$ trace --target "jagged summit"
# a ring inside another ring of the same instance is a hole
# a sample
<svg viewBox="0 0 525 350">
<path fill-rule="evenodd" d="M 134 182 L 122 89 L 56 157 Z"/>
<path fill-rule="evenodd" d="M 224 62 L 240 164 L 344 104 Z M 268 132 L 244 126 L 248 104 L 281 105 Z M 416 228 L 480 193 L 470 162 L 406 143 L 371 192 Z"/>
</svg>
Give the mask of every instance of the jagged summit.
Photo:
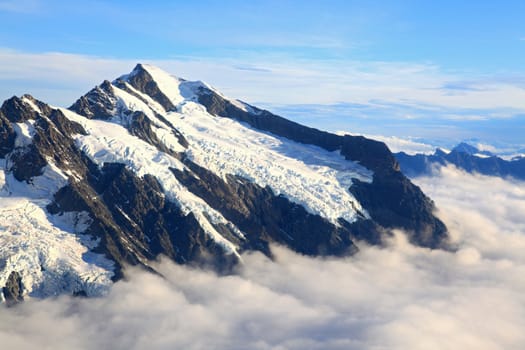
<svg viewBox="0 0 525 350">
<path fill-rule="evenodd" d="M 490 151 L 485 150 L 481 150 L 476 147 L 471 145 L 471 144 L 465 142 L 461 142 L 452 149 L 452 151 L 458 152 L 465 153 L 472 155 L 489 156 L 487 157 L 494 156 Z"/>
<path fill-rule="evenodd" d="M 162 253 L 177 262 L 204 265 L 226 272 L 241 261 L 241 253 L 254 249 L 271 256 L 270 244 L 277 243 L 307 255 L 347 255 L 357 251 L 356 241 L 381 244 L 382 236 L 394 228 L 404 229 L 413 244 L 434 248 L 446 246 L 447 234 L 444 224 L 432 215 L 433 203 L 399 171 L 399 165 L 383 143 L 356 136 L 341 136 L 305 126 L 225 96 L 205 83 L 177 78 L 153 66 L 138 64 L 133 71 L 112 81 L 106 80 L 81 97 L 68 109 L 51 107 L 29 96 L 7 100 L 0 109 L 0 200 L 6 209 L 0 209 L 0 222 L 8 222 L 14 216 L 20 219 L 0 232 L 0 287 L 6 286 L 12 300 L 26 295 L 39 297 L 61 293 L 99 295 L 106 291 L 111 280 L 120 279 L 127 264 L 138 264 L 150 269 L 149 262 Z"/>
</svg>

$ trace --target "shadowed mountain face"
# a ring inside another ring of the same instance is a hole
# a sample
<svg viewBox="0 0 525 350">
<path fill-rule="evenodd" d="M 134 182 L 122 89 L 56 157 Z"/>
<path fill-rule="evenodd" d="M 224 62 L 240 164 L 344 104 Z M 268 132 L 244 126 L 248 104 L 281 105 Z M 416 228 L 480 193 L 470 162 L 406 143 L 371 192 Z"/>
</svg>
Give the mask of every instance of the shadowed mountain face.
<svg viewBox="0 0 525 350">
<path fill-rule="evenodd" d="M 252 106 L 246 111 L 239 108 L 212 90 L 200 87 L 199 102 L 204 105 L 210 114 L 233 119 L 244 122 L 257 129 L 279 135 L 298 142 L 315 145 L 330 151 L 339 151 L 346 159 L 357 162 L 374 172 L 372 183 L 367 183 L 356 180 L 350 190 L 371 214 L 373 221 L 385 228 L 401 228 L 410 232 L 409 237 L 412 242 L 419 245 L 431 247 L 439 247 L 446 236 L 446 227 L 432 215 L 433 205 L 417 186 L 413 185 L 399 170 L 399 165 L 384 143 L 358 136 L 340 136 L 304 126 L 275 115 L 267 111 L 260 110 Z M 376 242 L 377 232 L 371 229 L 371 232 L 361 232 L 358 237 L 369 242 Z"/>
<path fill-rule="evenodd" d="M 453 148 L 451 152 L 447 153 L 439 149 L 436 150 L 434 154 L 430 155 L 421 154 L 409 155 L 403 152 L 396 153 L 395 156 L 399 163 L 403 172 L 409 176 L 431 175 L 434 167 L 439 166 L 444 166 L 451 164 L 469 173 L 477 173 L 490 176 L 507 177 L 513 177 L 521 180 L 525 180 L 525 158 L 521 157 L 510 160 L 506 160 L 494 155 L 489 152 L 479 150 L 473 146 L 465 143 L 461 143 Z"/>
<path fill-rule="evenodd" d="M 69 109 L 55 109 L 27 95 L 5 101 L 0 110 L 0 160 L 3 165 L 0 201 L 10 203 L 9 214 L 24 215 L 24 208 L 34 207 L 42 218 L 19 222 L 29 234 L 27 254 L 35 254 L 28 264 L 2 269 L 0 282 L 5 300 L 19 300 L 26 294 L 41 297 L 53 294 L 98 295 L 104 291 L 103 276 L 120 279 L 126 264 L 149 266 L 149 262 L 163 253 L 178 263 L 204 265 L 228 274 L 240 260 L 240 254 L 247 250 L 258 250 L 270 256 L 269 244 L 278 243 L 306 255 L 347 255 L 357 252 L 356 239 L 379 245 L 389 229 L 403 228 L 413 244 L 433 248 L 446 247 L 447 229 L 433 214 L 433 203 L 400 172 L 398 163 L 383 143 L 361 137 L 336 135 L 301 125 L 239 101 L 227 98 L 206 84 L 175 78 L 155 67 L 138 65 L 132 72 L 111 82 L 105 81 L 75 102 Z M 47 246 L 68 251 L 68 258 L 54 256 L 34 238 L 46 228 Z M 15 248 L 0 248 L 0 261 L 22 259 Z M 17 234 L 8 230 L 2 233 L 5 237 Z"/>
</svg>

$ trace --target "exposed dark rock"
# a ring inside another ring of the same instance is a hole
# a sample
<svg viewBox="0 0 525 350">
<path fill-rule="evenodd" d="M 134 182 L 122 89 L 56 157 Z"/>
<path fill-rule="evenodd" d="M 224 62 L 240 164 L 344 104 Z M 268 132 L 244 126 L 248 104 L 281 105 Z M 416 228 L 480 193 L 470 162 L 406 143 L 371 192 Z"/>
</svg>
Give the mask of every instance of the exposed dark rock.
<svg viewBox="0 0 525 350">
<path fill-rule="evenodd" d="M 5 101 L 0 108 L 0 112 L 12 123 L 19 123 L 27 121 L 36 118 L 38 113 L 20 98 L 13 96 L 13 97 Z"/>
<path fill-rule="evenodd" d="M 272 133 L 276 135 L 285 137 L 294 141 L 309 144 L 317 145 L 330 151 L 334 151 L 341 148 L 343 137 L 316 129 L 304 126 L 281 117 L 264 110 L 259 110 L 255 108 L 255 113 L 250 113 L 239 108 L 213 91 L 207 88 L 201 87 L 198 92 L 198 102 L 205 106 L 208 112 L 213 115 L 224 117 L 247 123 L 256 129 Z"/>
<path fill-rule="evenodd" d="M 393 173 L 399 172 L 399 165 L 386 145 L 382 142 L 374 140 L 368 139 L 362 136 L 352 136 L 346 135 L 342 137 L 341 154 L 347 159 L 359 162 L 360 164 L 373 171 L 376 177 L 388 176 Z"/>
<path fill-rule="evenodd" d="M 75 297 L 82 298 L 86 298 L 88 297 L 87 293 L 83 290 L 81 290 L 73 292 L 72 296 Z"/>
<path fill-rule="evenodd" d="M 248 112 L 241 109 L 211 90 L 201 87 L 198 96 L 199 103 L 203 104 L 207 110 L 211 114 L 244 122 L 257 129 L 281 136 L 300 143 L 316 145 L 330 151 L 340 150 L 347 159 L 359 162 L 364 166 L 375 172 L 383 172 L 391 169 L 399 170 L 398 165 L 392 154 L 383 142 L 372 140 L 361 136 L 337 135 L 299 124 L 276 115 L 264 110 L 260 110 L 253 107 L 254 113 Z"/>
<path fill-rule="evenodd" d="M 114 116 L 116 105 L 116 101 L 111 83 L 109 81 L 105 80 L 101 85 L 96 87 L 76 101 L 69 109 L 90 119 L 100 119 L 105 120 L 110 119 Z"/>
<path fill-rule="evenodd" d="M 18 181 L 24 181 L 29 182 L 33 177 L 43 175 L 43 168 L 48 164 L 38 148 L 33 143 L 23 148 L 19 148 L 11 152 L 9 159 L 11 165 L 10 170 Z"/>
<path fill-rule="evenodd" d="M 131 95 L 135 97 L 147 105 L 148 103 L 148 99 L 147 99 L 142 95 L 138 93 L 137 92 L 137 91 L 130 87 L 129 83 L 122 77 L 120 77 L 113 81 L 112 84 L 120 89 L 125 91 Z"/>
<path fill-rule="evenodd" d="M 16 134 L 10 122 L 3 113 L 4 112 L 0 111 L 0 158 L 4 158 L 10 152 L 11 152 L 14 147 L 16 136 Z"/>
<path fill-rule="evenodd" d="M 170 111 L 175 109 L 175 107 L 168 97 L 165 96 L 159 88 L 157 84 L 150 75 L 144 68 L 141 64 L 138 64 L 127 78 L 129 84 L 133 86 L 135 89 L 148 95 L 160 104 L 166 111 Z"/>
<path fill-rule="evenodd" d="M 178 157 L 180 156 L 160 141 L 152 129 L 152 121 L 141 111 L 131 111 L 118 104 L 118 100 L 115 94 L 114 89 L 110 82 L 106 80 L 101 85 L 96 87 L 76 101 L 69 109 L 77 113 L 90 119 L 97 119 L 108 120 L 118 116 L 124 121 L 123 126 L 127 128 L 131 134 L 154 146 L 160 151 Z M 163 123 L 171 129 L 171 131 L 181 145 L 186 148 L 188 147 L 188 142 L 180 132 L 166 119 L 161 115 L 156 112 L 156 117 Z M 121 80 L 117 80 L 119 86 L 125 89 L 126 91 L 147 103 L 142 97 L 132 90 Z M 136 73 L 140 76 L 147 74 L 143 79 L 151 79 L 148 73 L 144 71 L 144 73 Z"/>
<path fill-rule="evenodd" d="M 371 245 L 376 245 L 380 246 L 385 243 L 384 238 L 390 236 L 391 232 L 378 224 L 377 222 L 370 219 L 359 219 L 354 222 L 349 223 L 343 219 L 339 220 L 339 224 L 349 230 L 352 234 L 353 239 L 357 241 L 364 241 Z"/>
<path fill-rule="evenodd" d="M 2 134 L 6 135 L 2 143 L 5 144 L 4 157 L 10 150 L 9 159 L 9 169 L 17 180 L 29 182 L 33 177 L 42 175 L 43 169 L 47 164 L 46 158 L 53 159 L 58 166 L 68 165 L 74 157 L 80 155 L 70 136 L 78 133 L 87 134 L 81 125 L 66 118 L 61 111 L 51 108 L 27 95 L 24 96 L 29 99 L 42 110 L 42 114 L 32 113 L 32 109 L 19 98 L 12 98 L 8 104 L 4 104 L 5 110 L 16 114 L 9 117 L 14 120 L 25 120 L 29 116 L 34 119 L 34 133 L 32 143 L 23 147 L 14 148 L 14 141 L 16 135 L 9 121 L 0 116 L 0 123 L 4 122 Z"/>
<path fill-rule="evenodd" d="M 60 214 L 66 212 L 74 212 L 83 211 L 87 212 L 93 221 L 86 232 L 100 239 L 100 243 L 93 251 L 104 254 L 116 263 L 116 274 L 114 278 L 117 279 L 122 278 L 121 269 L 125 263 L 135 265 L 142 263 L 146 263 L 147 259 L 144 255 L 144 247 L 140 244 L 140 240 L 133 237 L 133 233 L 120 228 L 114 220 L 112 213 L 97 192 L 87 182 L 81 181 L 79 182 L 72 182 L 58 191 L 54 196 L 53 202 L 47 206 L 47 210 L 52 214 Z"/>
<path fill-rule="evenodd" d="M 78 123 L 70 120 L 66 118 L 62 111 L 57 109 L 53 109 L 47 114 L 54 125 L 58 130 L 66 136 L 71 136 L 76 134 L 87 135 L 87 133 L 83 127 Z"/>
<path fill-rule="evenodd" d="M 92 176 L 99 179 L 93 186 L 83 182 L 71 184 L 57 191 L 53 203 L 48 206 L 49 212 L 54 214 L 66 211 L 87 211 L 94 222 L 86 232 L 102 239 L 95 251 L 105 254 L 117 263 L 117 279 L 121 277 L 121 268 L 126 264 L 149 266 L 147 261 L 155 259 L 161 253 L 180 263 L 208 264 L 220 271 L 226 271 L 232 267 L 236 261 L 235 256 L 229 256 L 202 229 L 193 214 L 184 215 L 178 206 L 166 199 L 158 182 L 153 176 L 138 177 L 122 164 L 112 163 L 104 166 L 100 175 Z"/>
<path fill-rule="evenodd" d="M 40 111 L 43 114 L 49 116 L 51 113 L 53 109 L 47 104 L 41 101 L 36 99 L 32 96 L 28 94 L 25 94 L 21 97 L 23 97 L 23 99 L 31 101 Z"/>
<path fill-rule="evenodd" d="M 276 196 L 269 187 L 263 188 L 240 177 L 228 175 L 226 181 L 202 167 L 186 159 L 185 163 L 191 171 L 171 169 L 179 181 L 185 185 L 189 190 L 204 200 L 212 207 L 222 213 L 224 217 L 246 234 L 246 240 L 237 242 L 245 249 L 262 251 L 269 255 L 269 243 L 275 242 L 287 246 L 300 253 L 310 255 L 340 255 L 349 254 L 357 250 L 351 239 L 352 232 L 344 227 L 336 226 L 320 216 L 308 213 L 303 207 L 292 202 L 282 196 Z"/>
<path fill-rule="evenodd" d="M 392 171 L 389 176 L 374 176 L 374 181 L 370 183 L 362 182 L 356 179 L 350 190 L 362 205 L 367 210 L 374 221 L 385 228 L 400 228 L 406 231 L 411 242 L 421 246 L 433 248 L 445 248 L 447 243 L 447 231 L 445 225 L 433 215 L 434 204 L 419 188 L 413 184 L 400 172 Z"/>
<path fill-rule="evenodd" d="M 412 243 L 433 248 L 446 244 L 447 234 L 445 225 L 433 215 L 434 204 L 419 188 L 411 183 L 400 171 L 399 165 L 387 146 L 382 142 L 371 140 L 361 136 L 337 135 L 304 126 L 275 115 L 267 111 L 257 110 L 253 113 L 242 110 L 209 89 L 200 88 L 199 95 L 199 102 L 204 105 L 211 114 L 244 122 L 257 129 L 275 134 L 298 142 L 315 145 L 330 151 L 340 150 L 341 154 L 347 159 L 358 162 L 374 172 L 372 185 L 358 181 L 349 189 L 370 214 L 373 220 L 385 228 L 401 228 L 412 233 L 410 237 Z"/>
<path fill-rule="evenodd" d="M 101 240 L 95 251 L 106 255 L 116 263 L 117 269 L 115 279 L 122 277 L 121 268 L 126 264 L 140 264 L 147 267 L 148 261 L 154 259 L 160 254 L 166 255 L 180 263 L 190 262 L 208 264 L 225 271 L 231 268 L 236 261 L 235 256 L 228 256 L 203 230 L 193 215 L 184 215 L 178 206 L 166 200 L 158 183 L 153 176 L 139 178 L 121 164 L 108 164 L 101 170 L 79 150 L 72 138 L 74 134 L 87 134 L 80 124 L 70 121 L 58 110 L 48 108 L 37 100 L 31 100 L 44 112 L 42 115 L 29 113 L 25 102 L 13 97 L 3 110 L 15 112 L 19 114 L 11 119 L 18 121 L 30 117 L 35 119 L 33 142 L 25 147 L 13 150 L 15 134 L 8 119 L 0 115 L 5 136 L 3 143 L 8 148 L 10 169 L 17 180 L 30 182 L 33 177 L 41 175 L 49 158 L 56 166 L 73 174 L 69 184 L 58 191 L 47 208 L 51 214 L 59 214 L 65 212 L 86 211 L 93 220 L 86 233 L 91 234 Z M 175 154 L 161 143 L 151 129 L 151 122 L 143 113 L 139 112 L 131 116 L 129 128 L 131 133 L 155 145 L 165 152 Z M 99 90 L 109 92 L 111 88 L 107 83 Z"/>
<path fill-rule="evenodd" d="M 6 302 L 6 306 L 11 306 L 16 304 L 24 300 L 23 295 L 23 290 L 22 281 L 21 277 L 18 272 L 12 271 L 9 276 L 6 282 L 6 285 L 2 288 L 2 292 Z"/>
<path fill-rule="evenodd" d="M 164 152 L 173 156 L 180 158 L 178 154 L 168 147 L 158 139 L 157 135 L 153 132 L 152 127 L 152 123 L 150 119 L 141 111 L 137 111 L 130 115 L 130 122 L 128 128 L 130 134 L 138 137 L 144 141 L 156 147 L 159 151 Z M 187 142 L 181 134 L 178 142 L 183 141 L 187 148 Z"/>
<path fill-rule="evenodd" d="M 177 137 L 179 143 L 185 148 L 187 148 L 189 144 L 182 134 L 177 130 L 171 122 L 170 122 L 163 116 L 161 114 L 155 113 L 155 117 L 158 119 L 171 129 L 175 137 Z M 134 96 L 146 104 L 149 102 L 142 96 L 137 93 L 133 90 L 129 88 L 128 84 L 120 78 L 113 82 L 117 87 L 125 91 Z"/>
</svg>

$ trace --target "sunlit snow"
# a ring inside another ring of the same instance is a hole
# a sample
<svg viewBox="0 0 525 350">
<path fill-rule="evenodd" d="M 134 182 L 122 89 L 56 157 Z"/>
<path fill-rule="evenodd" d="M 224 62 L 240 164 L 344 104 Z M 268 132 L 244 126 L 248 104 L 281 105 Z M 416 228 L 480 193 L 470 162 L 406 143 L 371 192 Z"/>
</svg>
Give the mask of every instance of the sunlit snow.
<svg viewBox="0 0 525 350">
<path fill-rule="evenodd" d="M 87 228 L 86 222 L 90 219 L 85 213 L 69 213 L 62 217 L 49 215 L 44 208 L 49 202 L 50 195 L 60 187 L 68 183 L 55 166 L 51 165 L 46 166 L 44 174 L 34 178 L 31 184 L 18 182 L 11 174 L 5 174 L 5 160 L 2 160 L 0 174 L 0 248 L 0 286 L 4 286 L 11 271 L 17 271 L 22 277 L 24 293 L 32 297 L 42 297 L 55 295 L 62 292 L 84 291 L 87 295 L 94 296 L 103 295 L 110 287 L 114 264 L 101 255 L 89 252 L 88 247 L 92 248 L 97 244 L 81 233 Z"/>
<path fill-rule="evenodd" d="M 216 91 L 203 82 L 190 82 L 172 76 L 152 66 L 144 66 L 162 91 L 177 108 L 168 112 L 150 97 L 134 89 L 123 76 L 119 82 L 126 85 L 127 92 L 113 85 L 113 95 L 107 96 L 113 105 L 111 112 L 115 115 L 107 121 L 88 119 L 66 109 L 60 109 L 67 118 L 82 125 L 88 134 L 72 136 L 78 147 L 99 166 L 111 161 L 124 164 L 139 176 L 149 174 L 156 177 L 168 198 L 179 205 L 184 214 L 192 213 L 206 233 L 228 253 L 238 255 L 238 247 L 220 234 L 216 228 L 217 224 L 227 225 L 241 240 L 245 235 L 201 198 L 192 193 L 175 178 L 170 168 L 182 170 L 186 167 L 181 161 L 133 135 L 127 130 L 132 112 L 142 111 L 151 121 L 152 130 L 160 141 L 174 152 L 185 153 L 190 159 L 226 180 L 226 175 L 239 175 L 263 187 L 269 186 L 276 195 L 281 195 L 336 224 L 341 217 L 352 223 L 361 215 L 368 217 L 367 213 L 349 191 L 354 178 L 368 182 L 372 181 L 372 172 L 355 162 L 346 160 L 338 151 L 330 152 L 315 146 L 296 143 L 285 138 L 258 131 L 237 121 L 210 115 L 198 101 L 197 93 L 201 87 Z M 114 267 L 112 262 L 101 256 L 88 251 L 98 243 L 82 233 L 89 227 L 90 219 L 86 212 L 67 213 L 60 216 L 49 215 L 45 210 L 54 193 L 71 179 L 80 179 L 73 169 L 58 169 L 50 158 L 41 175 L 26 183 L 17 181 L 9 171 L 7 160 L 0 160 L 0 286 L 4 285 L 11 271 L 18 271 L 22 276 L 24 294 L 39 297 L 84 290 L 88 295 L 101 295 L 109 288 Z M 30 144 L 34 135 L 33 120 L 15 124 L 16 146 L 23 147 Z M 180 145 L 172 125 L 190 142 L 188 149 Z M 249 112 L 257 112 L 248 105 L 236 100 L 228 99 L 237 107 Z M 43 117 L 47 118 L 30 98 L 23 97 L 23 101 Z M 106 94 L 100 87 L 97 93 Z"/>
</svg>

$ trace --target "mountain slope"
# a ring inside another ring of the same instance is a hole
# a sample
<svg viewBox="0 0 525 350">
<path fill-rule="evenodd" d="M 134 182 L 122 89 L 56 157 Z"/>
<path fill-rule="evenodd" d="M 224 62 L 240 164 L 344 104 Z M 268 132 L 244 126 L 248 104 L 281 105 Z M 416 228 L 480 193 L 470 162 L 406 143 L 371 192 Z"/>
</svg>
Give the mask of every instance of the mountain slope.
<svg viewBox="0 0 525 350">
<path fill-rule="evenodd" d="M 434 248 L 446 245 L 446 227 L 432 215 L 433 203 L 400 172 L 398 164 L 383 143 L 361 137 L 339 136 L 303 126 L 236 100 L 229 99 L 204 83 L 175 78 L 155 67 L 138 64 L 132 72 L 111 82 L 105 81 L 75 102 L 69 109 L 53 108 L 27 95 L 6 101 L 0 110 L 1 203 L 9 209 L 0 209 L 0 215 L 11 221 L 21 217 L 19 224 L 0 227 L 0 286 L 4 286 L 3 298 L 14 300 L 25 295 L 40 297 L 62 293 L 85 295 L 102 295 L 113 280 L 120 279 L 125 264 L 139 264 L 149 269 L 149 262 L 162 253 L 179 263 L 203 264 L 228 273 L 241 259 L 240 254 L 246 250 L 258 250 L 270 255 L 269 244 L 275 242 L 307 255 L 346 255 L 356 251 L 355 239 L 379 244 L 386 228 L 403 228 L 414 244 Z M 47 251 L 48 246 L 61 253 L 53 255 Z"/>
<path fill-rule="evenodd" d="M 432 173 L 433 167 L 451 164 L 470 173 L 477 173 L 490 176 L 509 177 L 513 177 L 521 180 L 525 179 L 525 158 L 522 157 L 510 160 L 506 160 L 486 152 L 481 152 L 474 147 L 465 143 L 462 143 L 455 147 L 448 153 L 441 150 L 437 149 L 434 154 L 429 155 L 421 154 L 409 155 L 403 152 L 396 153 L 395 156 L 399 163 L 403 172 L 410 176 L 428 175 Z"/>
</svg>

